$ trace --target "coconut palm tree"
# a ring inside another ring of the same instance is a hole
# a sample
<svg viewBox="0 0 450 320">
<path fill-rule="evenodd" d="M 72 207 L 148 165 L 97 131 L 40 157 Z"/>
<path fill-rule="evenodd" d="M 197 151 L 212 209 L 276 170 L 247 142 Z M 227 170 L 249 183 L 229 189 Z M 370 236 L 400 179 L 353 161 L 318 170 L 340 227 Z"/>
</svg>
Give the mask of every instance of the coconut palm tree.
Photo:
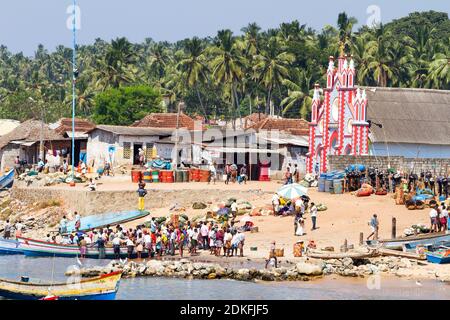
<svg viewBox="0 0 450 320">
<path fill-rule="evenodd" d="M 172 63 L 172 58 L 170 50 L 161 43 L 158 43 L 151 45 L 149 51 L 149 55 L 147 59 L 147 68 L 151 76 L 154 76 L 159 79 L 163 78 L 165 74 L 168 64 Z"/>
<path fill-rule="evenodd" d="M 273 37 L 269 41 L 267 45 L 261 50 L 261 54 L 255 56 L 255 63 L 254 67 L 255 75 L 259 83 L 261 83 L 265 88 L 267 92 L 266 109 L 266 114 L 269 113 L 270 104 L 272 99 L 273 90 L 281 84 L 289 75 L 289 65 L 296 59 L 293 55 L 281 50 L 281 46 L 277 38 Z"/>
<path fill-rule="evenodd" d="M 294 106 L 300 106 L 300 117 L 307 120 L 311 111 L 312 100 L 311 95 L 312 97 L 311 89 L 313 86 L 312 75 L 310 70 L 301 70 L 296 67 L 292 74 L 293 81 L 286 79 L 282 80 L 283 85 L 288 88 L 288 96 L 282 100 L 281 104 L 284 108 L 281 114 L 284 116 L 291 111 Z"/>
<path fill-rule="evenodd" d="M 236 117 L 236 112 L 239 108 L 239 102 L 237 92 L 237 86 L 243 76 L 243 70 L 245 66 L 245 62 L 235 38 L 230 30 L 223 30 L 219 31 L 215 40 L 215 46 L 210 48 L 210 53 L 214 59 L 211 62 L 212 76 L 216 84 L 222 84 L 226 92 L 225 96 L 231 101 L 231 110 L 230 114 L 234 114 Z M 233 121 L 233 126 L 235 129 L 235 121 Z"/>
<path fill-rule="evenodd" d="M 429 67 L 429 73 L 428 80 L 432 83 L 434 87 L 447 90 L 450 89 L 450 52 L 449 48 L 450 44 L 450 37 L 445 43 L 444 48 L 445 46 L 445 51 L 441 53 L 441 52 L 435 54 L 431 63 Z"/>
<path fill-rule="evenodd" d="M 386 31 L 385 26 L 381 25 L 372 31 L 373 40 L 369 41 L 367 45 L 367 49 L 368 69 L 372 72 L 375 82 L 377 86 L 386 87 L 389 81 L 395 80 L 393 71 L 392 66 L 391 43 L 389 38 L 390 36 L 390 32 Z"/>
<path fill-rule="evenodd" d="M 205 107 L 202 101 L 198 86 L 198 84 L 204 82 L 208 79 L 207 74 L 209 70 L 207 64 L 205 57 L 204 50 L 204 46 L 202 42 L 199 38 L 195 37 L 185 42 L 185 55 L 183 59 L 178 63 L 177 68 L 181 71 L 186 87 L 195 90 L 206 119 L 208 115 Z"/>
<path fill-rule="evenodd" d="M 352 17 L 348 17 L 346 13 L 344 12 L 339 14 L 337 23 L 339 32 L 339 43 L 340 55 L 350 54 L 352 46 L 352 42 L 353 36 L 352 38 L 353 27 L 357 22 L 356 18 Z"/>
</svg>

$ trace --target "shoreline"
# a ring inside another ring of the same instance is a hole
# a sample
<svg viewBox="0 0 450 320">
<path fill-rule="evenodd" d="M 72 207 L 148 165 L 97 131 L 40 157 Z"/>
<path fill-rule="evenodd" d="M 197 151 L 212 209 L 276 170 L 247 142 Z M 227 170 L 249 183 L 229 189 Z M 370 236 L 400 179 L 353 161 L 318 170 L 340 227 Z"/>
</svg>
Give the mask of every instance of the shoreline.
<svg viewBox="0 0 450 320">
<path fill-rule="evenodd" d="M 212 280 L 217 279 L 228 279 L 242 281 L 284 282 L 301 281 L 315 281 L 322 278 L 352 278 L 367 279 L 378 275 L 382 278 L 413 280 L 435 280 L 450 283 L 450 270 L 444 267 L 438 270 L 426 263 L 405 258 L 387 257 L 381 257 L 366 259 L 353 259 L 349 258 L 324 260 L 305 257 L 299 258 L 295 261 L 287 260 L 280 260 L 277 268 L 264 269 L 261 265 L 266 263 L 264 259 L 237 258 L 224 261 L 219 258 L 208 259 L 204 257 L 197 256 L 195 257 L 165 257 L 161 259 L 141 260 L 131 260 L 124 263 L 112 260 L 106 267 L 95 266 L 73 270 L 65 275 L 71 276 L 77 274 L 83 277 L 89 277 L 116 271 L 123 271 L 123 278 L 148 277 L 153 277 Z"/>
</svg>

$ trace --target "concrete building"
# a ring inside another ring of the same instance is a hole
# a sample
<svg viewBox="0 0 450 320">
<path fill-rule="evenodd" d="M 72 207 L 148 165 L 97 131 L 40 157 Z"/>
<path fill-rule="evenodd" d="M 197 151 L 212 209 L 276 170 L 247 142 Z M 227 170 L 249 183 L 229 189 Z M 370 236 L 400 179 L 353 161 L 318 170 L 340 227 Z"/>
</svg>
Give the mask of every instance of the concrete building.
<svg viewBox="0 0 450 320">
<path fill-rule="evenodd" d="M 115 165 L 134 165 L 139 163 L 139 148 L 143 149 L 147 159 L 151 159 L 151 154 L 154 146 L 156 147 L 158 156 L 163 159 L 171 160 L 174 143 L 170 138 L 173 132 L 172 129 L 157 128 L 137 127 L 116 126 L 108 125 L 99 125 L 88 132 L 87 151 L 87 160 L 88 164 L 93 166 L 102 165 L 107 161 Z"/>
<path fill-rule="evenodd" d="M 369 154 L 376 156 L 402 156 L 408 158 L 450 158 L 450 91 L 442 90 L 415 89 L 403 88 L 365 88 L 368 100 L 367 119 L 370 123 L 369 146 Z"/>
</svg>

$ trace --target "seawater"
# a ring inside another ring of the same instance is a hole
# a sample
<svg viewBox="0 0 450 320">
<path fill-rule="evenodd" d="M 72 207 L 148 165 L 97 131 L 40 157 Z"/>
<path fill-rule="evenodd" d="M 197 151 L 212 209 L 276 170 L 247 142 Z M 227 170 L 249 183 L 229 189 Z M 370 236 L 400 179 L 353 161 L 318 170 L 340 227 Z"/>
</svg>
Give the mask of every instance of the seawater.
<svg viewBox="0 0 450 320">
<path fill-rule="evenodd" d="M 328 276 L 322 279 L 306 282 L 268 282 L 258 283 L 227 280 L 191 280 L 164 278 L 142 278 L 122 279 L 117 296 L 117 300 L 179 300 L 183 299 L 196 300 L 239 300 L 254 299 L 258 300 L 277 299 L 307 300 L 312 299 L 406 299 L 428 299 L 433 300 L 450 299 L 450 285 L 434 280 L 428 280 L 418 283 L 414 280 L 393 279 L 389 278 L 373 279 L 369 286 L 367 279 L 351 279 Z M 31 280 L 38 279 L 44 282 L 63 282 L 68 279 L 64 274 L 69 268 L 80 267 L 78 260 L 70 258 L 30 258 L 20 255 L 14 256 L 0 256 L 0 278 L 18 280 L 22 276 L 28 276 Z M 107 265 L 109 260 L 92 260 L 86 259 L 80 262 L 84 266 Z"/>
</svg>

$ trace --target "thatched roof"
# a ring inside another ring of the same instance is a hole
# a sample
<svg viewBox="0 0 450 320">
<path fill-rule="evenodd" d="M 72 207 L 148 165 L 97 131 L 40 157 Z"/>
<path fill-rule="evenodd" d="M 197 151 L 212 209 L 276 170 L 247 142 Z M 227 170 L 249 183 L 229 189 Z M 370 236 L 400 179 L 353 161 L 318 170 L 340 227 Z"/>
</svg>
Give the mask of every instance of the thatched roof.
<svg viewBox="0 0 450 320">
<path fill-rule="evenodd" d="M 35 142 L 40 141 L 41 135 L 42 122 L 38 120 L 28 120 L 21 124 L 8 134 L 0 137 L 0 149 L 2 149 L 12 141 L 29 142 Z M 64 135 L 59 134 L 55 131 L 49 128 L 47 124 L 44 124 L 43 131 L 43 141 L 52 141 L 65 140 Z"/>
<path fill-rule="evenodd" d="M 421 89 L 387 88 L 365 88 L 368 100 L 367 119 L 383 125 L 382 129 L 372 123 L 371 130 L 371 138 L 372 142 L 413 143 L 440 145 L 450 145 L 450 91 Z"/>
</svg>

